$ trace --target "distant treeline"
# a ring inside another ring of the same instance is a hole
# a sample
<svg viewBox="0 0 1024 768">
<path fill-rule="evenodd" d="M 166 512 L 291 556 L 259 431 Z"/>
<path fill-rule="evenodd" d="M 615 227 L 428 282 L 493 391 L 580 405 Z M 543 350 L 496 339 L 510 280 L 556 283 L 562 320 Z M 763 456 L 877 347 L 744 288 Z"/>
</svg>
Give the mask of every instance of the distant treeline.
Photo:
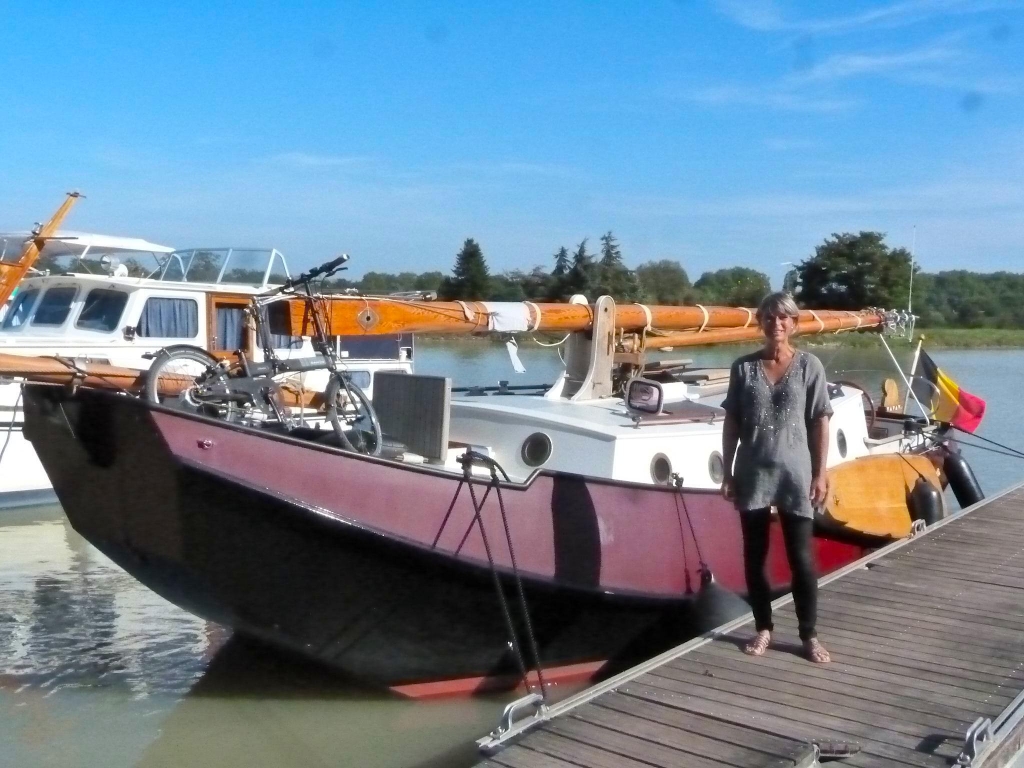
<svg viewBox="0 0 1024 768">
<path fill-rule="evenodd" d="M 697 304 L 754 307 L 771 289 L 768 274 L 742 266 L 704 272 L 693 283 L 681 262 L 670 259 L 645 262 L 632 271 L 625 266 L 619 243 L 610 231 L 600 237 L 597 252 L 592 252 L 587 238 L 570 250 L 562 246 L 549 258 L 550 268 L 539 264 L 528 271 L 513 270 L 491 275 L 481 247 L 474 239 L 466 239 L 449 276 L 439 271 L 389 273 L 369 272 L 356 281 L 337 277 L 321 285 L 328 292 L 351 290 L 369 295 L 432 290 L 442 299 L 513 301 L 565 301 L 577 293 L 592 299 L 608 293 L 618 301 L 676 305 Z M 869 307 L 906 308 L 911 285 L 910 275 L 911 255 L 904 249 L 885 246 L 883 234 L 875 232 L 833 234 L 785 276 L 782 289 L 791 292 L 801 306 L 809 308 L 858 309 Z M 923 273 L 915 269 L 912 288 L 914 311 L 921 327 L 990 328 L 1024 328 L 1024 274 L 1006 272 L 980 273 L 963 270 Z M 189 280 L 214 280 L 220 268 L 211 254 L 199 254 L 190 268 Z M 263 272 L 235 269 L 225 279 L 260 283 Z M 132 276 L 146 276 L 152 269 L 131 258 L 123 260 Z M 37 265 L 41 269 L 61 270 L 62 266 L 43 257 Z M 102 274 L 103 265 L 86 259 L 85 268 Z"/>
<path fill-rule="evenodd" d="M 598 252 L 591 254 L 586 238 L 571 251 L 563 246 L 551 256 L 552 268 L 539 265 L 528 271 L 514 270 L 490 274 L 480 245 L 473 239 L 466 240 L 450 275 L 439 272 L 366 273 L 360 280 L 335 280 L 327 286 L 328 290 L 354 289 L 364 293 L 387 293 L 403 291 L 436 291 L 441 299 L 512 301 L 523 300 L 564 301 L 578 292 L 592 299 L 607 293 L 620 302 L 754 306 L 771 290 L 768 274 L 742 266 L 704 272 L 693 283 L 681 262 L 670 259 L 644 262 L 633 271 L 624 266 L 621 250 L 611 231 L 601 237 Z M 837 233 L 817 247 L 814 254 L 787 273 L 782 288 L 793 293 L 799 305 L 810 308 L 858 309 L 867 307 L 906 308 L 909 289 L 911 256 L 904 248 L 889 249 L 881 232 Z M 1024 274 L 1004 272 L 978 273 L 964 270 L 924 273 L 915 268 L 912 305 L 921 327 L 1024 328 Z"/>
</svg>

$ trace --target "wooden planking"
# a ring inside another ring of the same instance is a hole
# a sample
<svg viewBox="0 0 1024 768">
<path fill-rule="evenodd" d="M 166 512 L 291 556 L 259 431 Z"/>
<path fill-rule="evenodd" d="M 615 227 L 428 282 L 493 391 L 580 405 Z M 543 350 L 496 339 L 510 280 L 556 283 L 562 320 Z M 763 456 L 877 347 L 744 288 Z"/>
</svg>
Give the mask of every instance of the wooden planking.
<svg viewBox="0 0 1024 768">
<path fill-rule="evenodd" d="M 512 747 L 491 758 L 492 766 L 676 766 L 766 766 L 786 768 L 808 762 L 813 755 L 811 742 L 825 740 L 855 742 L 861 750 L 841 761 L 848 766 L 949 766 L 960 751 L 966 729 L 978 715 L 995 718 L 1024 688 L 1024 500 L 1024 486 L 994 499 L 822 586 L 819 596 L 818 630 L 833 656 L 832 665 L 813 665 L 801 658 L 792 603 L 776 611 L 774 645 L 763 658 L 751 658 L 740 651 L 752 628 L 722 633 L 651 670 L 639 671 L 612 690 L 550 721 Z"/>
</svg>

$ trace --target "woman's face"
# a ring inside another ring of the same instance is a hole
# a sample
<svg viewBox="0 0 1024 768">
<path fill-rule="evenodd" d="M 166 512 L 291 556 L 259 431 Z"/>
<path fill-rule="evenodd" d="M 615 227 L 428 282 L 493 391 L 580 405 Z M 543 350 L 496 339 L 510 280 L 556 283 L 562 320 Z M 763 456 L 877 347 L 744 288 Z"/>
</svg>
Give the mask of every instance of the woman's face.
<svg viewBox="0 0 1024 768">
<path fill-rule="evenodd" d="M 787 341 L 795 329 L 795 319 L 787 315 L 770 315 L 763 316 L 761 323 L 761 327 L 766 340 L 777 343 Z"/>
</svg>

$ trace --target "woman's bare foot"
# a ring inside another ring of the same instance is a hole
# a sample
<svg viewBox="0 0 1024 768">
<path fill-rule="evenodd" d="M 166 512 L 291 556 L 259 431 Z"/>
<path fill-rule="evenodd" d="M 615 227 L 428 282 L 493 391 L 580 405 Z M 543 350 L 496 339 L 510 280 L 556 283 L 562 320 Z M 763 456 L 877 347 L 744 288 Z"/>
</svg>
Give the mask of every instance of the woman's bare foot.
<svg viewBox="0 0 1024 768">
<path fill-rule="evenodd" d="M 829 663 L 831 660 L 830 655 L 823 645 L 819 642 L 817 638 L 812 638 L 804 642 L 804 652 L 807 659 L 815 663 Z"/>
<path fill-rule="evenodd" d="M 770 643 L 771 637 L 770 631 L 766 630 L 760 630 L 757 634 L 744 648 L 744 653 L 753 656 L 762 656 L 766 651 Z"/>
</svg>

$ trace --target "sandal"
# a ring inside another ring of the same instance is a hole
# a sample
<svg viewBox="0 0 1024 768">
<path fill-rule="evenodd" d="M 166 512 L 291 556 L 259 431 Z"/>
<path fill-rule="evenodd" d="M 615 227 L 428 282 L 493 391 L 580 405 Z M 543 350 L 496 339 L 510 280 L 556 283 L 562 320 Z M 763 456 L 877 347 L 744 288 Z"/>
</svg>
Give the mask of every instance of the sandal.
<svg viewBox="0 0 1024 768">
<path fill-rule="evenodd" d="M 823 645 L 819 642 L 817 638 L 813 638 L 804 642 L 804 652 L 807 659 L 812 662 L 817 663 L 829 663 L 831 660 L 830 655 Z"/>
<path fill-rule="evenodd" d="M 771 635 L 769 630 L 760 630 L 757 634 L 751 641 L 747 643 L 743 650 L 747 655 L 756 656 L 760 656 L 764 655 L 771 641 Z"/>
</svg>

